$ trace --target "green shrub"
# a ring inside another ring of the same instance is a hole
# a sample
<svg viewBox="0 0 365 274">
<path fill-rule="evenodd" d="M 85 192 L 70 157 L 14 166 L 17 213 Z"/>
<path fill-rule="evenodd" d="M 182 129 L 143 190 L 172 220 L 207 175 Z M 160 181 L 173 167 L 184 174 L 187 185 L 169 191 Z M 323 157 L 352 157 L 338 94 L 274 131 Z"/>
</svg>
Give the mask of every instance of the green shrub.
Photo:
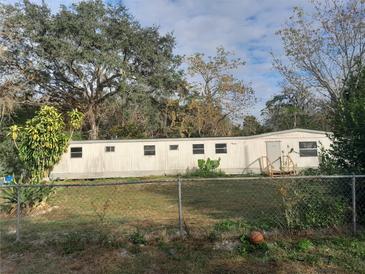
<svg viewBox="0 0 365 274">
<path fill-rule="evenodd" d="M 17 155 L 17 152 L 11 140 L 8 139 L 1 142 L 0 140 L 0 177 L 1 177 L 12 174 L 19 174 L 21 173 L 23 168 L 22 167 L 21 163 Z"/>
<path fill-rule="evenodd" d="M 222 171 L 217 169 L 220 165 L 220 158 L 217 160 L 211 160 L 209 157 L 207 160 L 201 159 L 198 160 L 198 168 L 191 172 L 188 172 L 187 176 L 206 177 L 216 177 L 223 176 L 226 174 Z"/>
<path fill-rule="evenodd" d="M 54 189 L 50 187 L 19 187 L 20 208 L 23 213 L 37 206 L 41 203 L 46 201 L 51 195 L 54 191 Z M 10 184 L 15 186 L 14 187 L 8 188 L 3 189 L 0 196 L 3 201 L 0 207 L 1 211 L 3 211 L 9 214 L 13 213 L 16 211 L 18 195 L 16 186 L 23 184 L 23 178 L 20 178 L 18 182 L 14 179 Z"/>
<path fill-rule="evenodd" d="M 25 126 L 20 126 L 14 125 L 10 127 L 10 135 L 14 143 L 12 147 L 17 149 L 18 157 L 24 167 L 26 179 L 18 182 L 13 181 L 14 185 L 26 183 L 29 184 L 42 184 L 43 179 L 48 176 L 54 165 L 58 162 L 68 146 L 68 143 L 72 136 L 73 130 L 81 128 L 83 114 L 75 110 L 68 112 L 69 125 L 66 126 L 63 115 L 57 111 L 54 107 L 45 105 L 38 111 L 34 117 L 26 121 Z M 33 208 L 42 202 L 45 202 L 54 189 L 50 188 L 32 187 L 26 188 L 20 188 L 20 202 L 22 211 Z M 17 192 L 16 188 L 9 188 L 2 191 L 2 197 L 5 201 L 0 208 L 10 214 L 17 206 Z M 70 133 L 66 132 L 69 127 Z M 5 165 L 0 162 L 1 166 Z"/>
<path fill-rule="evenodd" d="M 201 159 L 198 160 L 198 166 L 201 171 L 208 172 L 212 172 L 216 171 L 220 164 L 220 158 L 217 160 L 211 160 L 209 157 L 207 160 Z"/>
<path fill-rule="evenodd" d="M 34 117 L 28 120 L 24 126 L 20 126 L 14 125 L 10 127 L 10 134 L 18 151 L 18 155 L 26 171 L 31 183 L 40 183 L 44 177 L 48 177 L 49 173 L 54 165 L 58 163 L 68 146 L 68 143 L 72 135 L 73 130 L 80 129 L 83 117 L 83 114 L 75 110 L 68 112 L 69 120 L 70 134 L 66 133 L 67 126 L 65 124 L 63 115 L 57 111 L 54 107 L 45 105 L 38 111 Z"/>
<path fill-rule="evenodd" d="M 303 169 L 299 171 L 299 175 L 302 176 L 310 176 L 321 175 L 321 171 L 319 169 L 311 168 L 305 168 L 307 169 Z"/>
<path fill-rule="evenodd" d="M 324 147 L 321 147 L 319 155 L 319 162 L 318 173 L 314 175 L 328 175 L 345 174 L 349 174 L 349 170 L 344 169 L 340 166 L 338 165 L 336 160 L 331 153 L 331 151 L 329 150 L 324 149 Z"/>
<path fill-rule="evenodd" d="M 299 224 L 305 228 L 318 228 L 329 227 L 344 224 L 345 220 L 346 203 L 339 197 L 332 197 L 328 195 L 324 195 L 314 196 L 309 195 L 298 204 L 298 208 L 302 208 L 300 215 L 302 222 Z"/>
<path fill-rule="evenodd" d="M 332 184 L 316 184 L 309 182 L 304 182 L 300 183 L 283 183 L 279 185 L 279 192 L 282 198 L 283 203 L 284 215 L 287 227 L 291 229 L 326 228 L 346 223 L 346 218 L 347 202 L 341 189 Z"/>
</svg>

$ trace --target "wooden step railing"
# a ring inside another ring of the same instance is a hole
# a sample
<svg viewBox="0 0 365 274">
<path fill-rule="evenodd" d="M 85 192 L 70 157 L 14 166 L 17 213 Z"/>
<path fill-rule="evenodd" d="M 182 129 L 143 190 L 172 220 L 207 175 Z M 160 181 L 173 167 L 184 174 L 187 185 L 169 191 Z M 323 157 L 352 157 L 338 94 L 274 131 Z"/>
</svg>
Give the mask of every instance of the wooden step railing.
<svg viewBox="0 0 365 274">
<path fill-rule="evenodd" d="M 281 164 L 280 168 L 281 170 L 284 174 L 295 175 L 296 173 L 296 165 L 292 159 L 289 155 L 285 155 L 281 157 Z"/>
<path fill-rule="evenodd" d="M 274 168 L 273 164 L 271 162 L 267 156 L 262 156 L 260 159 L 262 172 L 266 174 L 271 177 L 273 176 Z"/>
<path fill-rule="evenodd" d="M 296 165 L 292 159 L 289 155 L 285 155 L 280 157 L 273 162 L 271 162 L 267 156 L 264 156 L 260 157 L 260 159 L 261 171 L 267 175 L 271 177 L 276 176 L 291 175 L 295 175 L 296 173 Z M 279 169 L 275 169 L 274 162 L 277 162 L 275 161 L 280 161 L 280 167 Z"/>
</svg>

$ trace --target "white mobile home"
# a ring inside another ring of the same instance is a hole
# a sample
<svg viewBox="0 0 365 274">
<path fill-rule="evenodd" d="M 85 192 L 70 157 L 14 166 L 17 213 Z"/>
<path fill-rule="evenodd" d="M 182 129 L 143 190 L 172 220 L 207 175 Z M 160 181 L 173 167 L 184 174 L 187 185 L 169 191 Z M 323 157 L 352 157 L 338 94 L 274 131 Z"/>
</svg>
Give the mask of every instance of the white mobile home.
<svg viewBox="0 0 365 274">
<path fill-rule="evenodd" d="M 327 136 L 326 132 L 301 129 L 288 130 L 244 137 L 179 138 L 153 139 L 72 141 L 68 149 L 51 173 L 51 179 L 58 179 L 106 178 L 136 176 L 161 175 L 183 174 L 189 169 L 197 168 L 198 159 L 221 159 L 220 169 L 228 174 L 257 173 L 268 173 L 277 171 L 290 172 L 306 168 L 315 168 L 319 165 L 318 151 L 321 146 L 328 148 L 331 142 Z"/>
</svg>

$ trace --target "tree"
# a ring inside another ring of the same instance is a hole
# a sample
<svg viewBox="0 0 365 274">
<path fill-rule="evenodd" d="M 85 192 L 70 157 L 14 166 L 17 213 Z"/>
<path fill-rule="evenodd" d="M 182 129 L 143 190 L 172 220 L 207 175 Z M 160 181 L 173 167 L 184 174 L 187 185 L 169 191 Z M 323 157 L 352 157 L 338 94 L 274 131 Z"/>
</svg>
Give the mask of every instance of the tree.
<svg viewBox="0 0 365 274">
<path fill-rule="evenodd" d="M 265 130 L 264 126 L 260 124 L 260 123 L 255 116 L 249 115 L 248 115 L 244 117 L 241 132 L 243 136 L 248 136 L 260 134 L 265 132 Z"/>
<path fill-rule="evenodd" d="M 359 63 L 359 69 L 351 75 L 346 84 L 346 88 L 336 104 L 333 107 L 332 119 L 333 135 L 331 136 L 333 143 L 329 153 L 335 161 L 338 171 L 348 173 L 354 172 L 362 175 L 365 171 L 365 66 Z"/>
<path fill-rule="evenodd" d="M 212 136 L 223 135 L 217 130 L 220 124 L 225 124 L 229 120 L 233 121 L 242 116 L 245 110 L 245 107 L 251 98 L 253 93 L 251 88 L 243 84 L 244 83 L 232 74 L 245 64 L 240 58 L 232 59 L 233 53 L 225 50 L 223 47 L 218 47 L 216 56 L 205 58 L 204 54 L 197 53 L 187 58 L 188 66 L 188 72 L 191 77 L 200 80 L 193 83 L 193 88 L 197 91 L 197 95 L 195 99 L 191 101 L 190 106 L 196 113 L 196 122 L 200 124 L 197 131 L 199 135 Z"/>
<path fill-rule="evenodd" d="M 0 129 L 1 131 L 4 126 L 5 123 L 6 125 L 6 120 L 8 120 L 10 116 L 14 111 L 17 103 L 16 96 L 14 93 L 14 91 L 11 86 L 11 83 L 5 83 L 0 86 Z"/>
<path fill-rule="evenodd" d="M 175 94 L 158 98 L 149 95 L 142 91 L 138 91 L 132 92 L 126 96 L 123 96 L 110 99 L 106 102 L 107 106 L 102 113 L 100 128 L 102 138 L 132 138 L 163 137 L 180 137 L 179 130 L 182 114 L 185 110 L 184 105 L 184 100 L 180 97 L 179 88 Z"/>
<path fill-rule="evenodd" d="M 14 71 L 5 69 L 5 64 L 9 61 L 8 58 L 7 50 L 0 43 L 0 141 L 3 137 L 1 133 L 3 129 L 11 120 L 11 116 L 14 112 L 21 101 L 21 98 L 24 94 L 25 86 L 20 83 L 18 78 Z"/>
<path fill-rule="evenodd" d="M 71 139 L 73 130 L 77 129 L 81 126 L 83 115 L 79 112 L 75 110 L 69 112 L 69 125 L 70 135 L 66 134 L 66 125 L 61 115 L 54 107 L 48 106 L 42 106 L 33 118 L 27 121 L 24 127 L 13 125 L 11 128 L 11 137 L 13 140 L 18 151 L 19 157 L 23 164 L 27 172 L 27 176 L 32 183 L 39 183 L 46 175 L 47 177 L 53 167 L 60 159 L 68 145 L 69 140 Z"/>
<path fill-rule="evenodd" d="M 181 115 L 181 120 L 179 130 L 181 137 L 225 136 L 231 135 L 232 129 L 232 123 L 227 115 L 222 112 L 222 107 L 214 102 L 206 103 L 208 102 L 199 98 L 192 98 L 186 105 Z"/>
<path fill-rule="evenodd" d="M 266 101 L 266 107 L 262 112 L 264 119 L 265 126 L 273 131 L 297 128 L 302 128 L 322 130 L 327 130 L 329 129 L 327 116 L 328 108 L 323 100 L 316 98 L 305 88 L 299 89 L 295 89 L 290 86 L 284 86 L 282 92 L 276 95 L 270 100 Z"/>
<path fill-rule="evenodd" d="M 16 70 L 42 100 L 60 106 L 63 110 L 78 109 L 84 113 L 91 139 L 97 139 L 102 108 L 107 100 L 120 94 L 128 94 L 137 90 L 158 98 L 174 91 L 176 82 L 180 80 L 180 74 L 176 69 L 180 62 L 180 58 L 172 53 L 175 43 L 172 34 L 160 35 L 157 27 L 141 27 L 127 12 L 122 4 L 106 5 L 100 0 L 82 1 L 69 7 L 62 6 L 56 14 L 52 14 L 46 4 L 38 5 L 25 0 L 23 4 L 2 6 L 3 30 L 0 41 L 7 49 L 6 53 L 9 60 L 4 65 L 7 70 Z"/>
<path fill-rule="evenodd" d="M 326 1 L 314 0 L 313 5 L 314 12 L 310 14 L 306 14 L 302 8 L 297 7 L 284 28 L 278 32 L 281 38 L 284 48 L 286 59 L 282 60 L 274 56 L 274 66 L 292 88 L 298 89 L 298 85 L 322 96 L 334 102 L 340 98 L 346 83 L 356 65 L 356 62 L 365 60 L 365 4 L 363 0 L 330 0 Z"/>
<path fill-rule="evenodd" d="M 107 101 L 108 106 L 104 108 L 101 121 L 101 137 L 106 138 L 139 138 L 156 137 L 160 128 L 160 122 L 159 118 L 160 114 L 158 107 L 159 102 L 157 102 L 149 95 L 142 91 L 134 91 L 124 98 L 114 98 Z"/>
</svg>

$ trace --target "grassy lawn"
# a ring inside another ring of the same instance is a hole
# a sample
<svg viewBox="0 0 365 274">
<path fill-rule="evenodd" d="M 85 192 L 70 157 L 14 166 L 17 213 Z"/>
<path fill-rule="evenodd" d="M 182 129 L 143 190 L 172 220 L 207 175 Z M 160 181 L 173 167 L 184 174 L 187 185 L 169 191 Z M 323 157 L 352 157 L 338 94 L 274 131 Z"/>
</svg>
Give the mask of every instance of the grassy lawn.
<svg viewBox="0 0 365 274">
<path fill-rule="evenodd" d="M 102 223 L 122 232 L 137 228 L 153 229 L 164 227 L 177 229 L 178 225 L 178 209 L 177 186 L 173 183 L 157 184 L 112 186 L 56 188 L 55 193 L 48 202 L 46 210 L 41 208 L 32 214 L 22 217 L 22 236 L 34 238 L 37 233 L 44 235 L 49 232 L 53 234 L 72 231 L 74 227 L 93 225 Z M 236 181 L 228 182 L 214 181 L 216 182 L 184 182 L 182 187 L 183 211 L 185 223 L 190 229 L 208 229 L 215 223 L 227 219 L 242 220 L 255 224 L 266 225 L 275 220 L 283 221 L 282 211 L 280 207 L 280 199 L 274 184 L 263 181 L 240 182 Z M 4 222 L 3 229 L 7 223 L 12 226 L 14 222 L 14 217 Z"/>
<path fill-rule="evenodd" d="M 265 273 L 269 272 L 286 273 L 315 273 L 325 270 L 329 273 L 360 273 L 365 268 L 365 235 L 359 237 L 318 235 L 304 236 L 311 239 L 311 247 L 304 250 L 298 248 L 298 243 L 303 237 L 289 237 L 272 233 L 267 235 L 267 247 L 242 253 L 239 237 L 254 228 L 269 230 L 273 227 L 277 228 L 284 224 L 284 219 L 281 201 L 276 185 L 272 181 L 256 180 L 244 181 L 184 182 L 182 187 L 184 220 L 188 235 L 183 242 L 178 236 L 177 186 L 173 183 L 138 185 L 58 188 L 47 205 L 22 218 L 21 225 L 21 243 L 15 243 L 15 218 L 4 214 L 1 217 L 1 273 Z"/>
</svg>

